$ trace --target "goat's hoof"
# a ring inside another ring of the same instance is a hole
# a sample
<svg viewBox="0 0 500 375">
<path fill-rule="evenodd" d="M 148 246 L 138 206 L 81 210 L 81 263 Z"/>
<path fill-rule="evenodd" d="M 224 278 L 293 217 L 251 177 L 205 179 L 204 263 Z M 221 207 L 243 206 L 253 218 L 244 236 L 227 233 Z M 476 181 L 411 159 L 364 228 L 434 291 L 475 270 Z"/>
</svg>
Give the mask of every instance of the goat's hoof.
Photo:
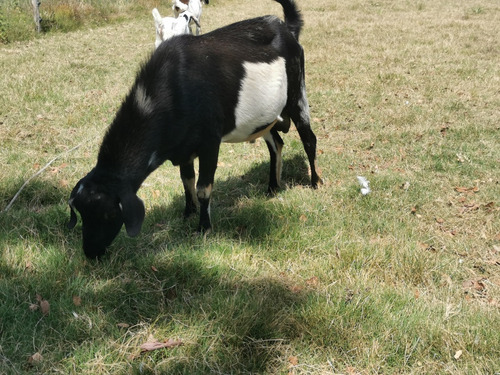
<svg viewBox="0 0 500 375">
<path fill-rule="evenodd" d="M 278 187 L 273 187 L 269 186 L 266 194 L 268 197 L 272 197 L 271 198 L 276 196 L 278 192 Z"/>
<path fill-rule="evenodd" d="M 212 229 L 211 226 L 203 226 L 199 225 L 197 229 L 197 233 L 204 234 L 210 233 Z"/>
<path fill-rule="evenodd" d="M 197 209 L 196 205 L 192 204 L 194 205 L 188 205 L 186 206 L 184 211 L 183 216 L 185 220 L 189 218 L 193 215 L 197 213 Z"/>
<path fill-rule="evenodd" d="M 202 240 L 206 240 L 207 236 L 209 236 L 211 234 L 212 230 L 211 228 L 204 229 L 202 228 L 198 228 L 197 232 L 196 230 L 196 235 L 199 236 L 200 236 L 204 239 Z"/>
<path fill-rule="evenodd" d="M 313 189 L 316 189 L 320 186 L 318 185 L 323 185 L 323 181 L 320 177 L 316 177 L 318 178 L 311 182 L 311 184 Z"/>
</svg>

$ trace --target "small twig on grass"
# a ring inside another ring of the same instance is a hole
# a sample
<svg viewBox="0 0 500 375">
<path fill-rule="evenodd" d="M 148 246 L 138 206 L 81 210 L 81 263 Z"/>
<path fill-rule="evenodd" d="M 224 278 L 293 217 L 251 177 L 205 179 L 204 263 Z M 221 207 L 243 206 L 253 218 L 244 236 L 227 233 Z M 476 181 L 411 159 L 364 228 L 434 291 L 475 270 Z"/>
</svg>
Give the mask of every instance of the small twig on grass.
<svg viewBox="0 0 500 375">
<path fill-rule="evenodd" d="M 48 162 L 44 167 L 39 170 L 24 182 L 20 189 L 17 192 L 9 203 L 4 209 L 2 212 L 4 213 L 8 211 L 11 207 L 22 191 L 27 185 L 29 182 L 39 175 L 46 169 L 56 160 L 63 156 L 64 155 L 69 153 L 77 149 L 83 144 L 87 141 L 84 141 L 76 146 L 58 155 Z"/>
</svg>

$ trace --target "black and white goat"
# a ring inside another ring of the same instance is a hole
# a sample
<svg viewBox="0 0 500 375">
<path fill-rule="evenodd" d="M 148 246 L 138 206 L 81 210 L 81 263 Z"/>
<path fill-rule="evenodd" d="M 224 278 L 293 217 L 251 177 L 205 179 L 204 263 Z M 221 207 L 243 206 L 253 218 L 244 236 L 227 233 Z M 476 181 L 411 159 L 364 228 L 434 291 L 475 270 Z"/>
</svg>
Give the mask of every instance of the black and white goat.
<svg viewBox="0 0 500 375">
<path fill-rule="evenodd" d="M 221 142 L 245 142 L 261 136 L 265 139 L 271 158 L 268 192 L 274 193 L 280 184 L 282 140 L 277 131 L 287 132 L 292 119 L 297 128 L 310 164 L 312 186 L 316 188 L 321 181 L 316 169 L 316 137 L 310 127 L 310 116 L 305 86 L 304 53 L 298 39 L 303 23 L 302 18 L 293 0 L 275 0 L 283 6 L 285 22 L 274 16 L 265 16 L 235 23 L 197 37 L 190 35 L 176 36 L 161 44 L 149 60 L 142 67 L 130 92 L 126 97 L 102 141 L 96 165 L 73 189 L 69 201 L 71 216 L 68 227 L 73 228 L 77 222 L 76 210 L 81 214 L 84 253 L 89 257 L 94 258 L 102 255 L 117 235 L 124 223 L 128 235 L 133 236 L 139 234 L 145 215 L 144 204 L 136 194 L 146 177 L 167 160 L 180 167 L 180 175 L 184 185 L 186 202 L 184 215 L 188 216 L 200 208 L 199 231 L 210 230 L 210 200 Z M 193 159 L 199 157 L 199 176 L 196 186 Z"/>
</svg>

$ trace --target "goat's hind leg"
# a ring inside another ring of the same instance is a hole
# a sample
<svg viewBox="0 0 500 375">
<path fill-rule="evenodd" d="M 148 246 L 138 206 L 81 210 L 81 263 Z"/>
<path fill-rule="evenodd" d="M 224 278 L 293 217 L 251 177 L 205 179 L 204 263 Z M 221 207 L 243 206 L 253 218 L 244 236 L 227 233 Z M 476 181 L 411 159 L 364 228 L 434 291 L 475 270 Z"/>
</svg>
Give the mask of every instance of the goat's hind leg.
<svg viewBox="0 0 500 375">
<path fill-rule="evenodd" d="M 195 174 L 193 161 L 188 162 L 188 163 L 180 165 L 180 173 L 181 179 L 183 183 L 185 193 L 185 197 L 186 203 L 184 213 L 184 218 L 187 218 L 193 214 L 197 212 L 197 199 L 195 185 Z"/>
<path fill-rule="evenodd" d="M 301 91 L 301 97 L 295 105 L 290 106 L 289 111 L 290 116 L 296 127 L 302 142 L 309 161 L 311 173 L 311 184 L 313 188 L 317 188 L 319 184 L 323 183 L 317 171 L 316 160 L 316 149 L 317 139 L 311 128 L 310 119 L 309 107 L 304 87 Z"/>
</svg>

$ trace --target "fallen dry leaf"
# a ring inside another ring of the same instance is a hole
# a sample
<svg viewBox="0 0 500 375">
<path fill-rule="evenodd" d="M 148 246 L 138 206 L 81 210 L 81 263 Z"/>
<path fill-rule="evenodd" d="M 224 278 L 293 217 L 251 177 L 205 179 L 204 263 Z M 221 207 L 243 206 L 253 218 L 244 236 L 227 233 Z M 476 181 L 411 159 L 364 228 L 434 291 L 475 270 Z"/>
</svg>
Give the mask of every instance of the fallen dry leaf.
<svg viewBox="0 0 500 375">
<path fill-rule="evenodd" d="M 158 269 L 154 266 L 152 264 L 151 269 L 153 272 L 158 272 Z"/>
<path fill-rule="evenodd" d="M 49 315 L 50 311 L 50 305 L 48 301 L 46 300 L 41 300 L 40 303 L 40 308 L 43 315 Z"/>
<path fill-rule="evenodd" d="M 31 303 L 29 306 L 30 311 L 34 311 L 38 310 L 39 306 L 40 305 Z"/>
<path fill-rule="evenodd" d="M 323 118 L 319 118 L 315 117 L 311 120 L 313 120 L 313 122 L 318 123 L 324 122 L 326 120 Z"/>
<path fill-rule="evenodd" d="M 454 357 L 457 361 L 461 356 L 463 352 L 462 350 L 458 350 L 458 352 L 457 350 L 454 356 Z"/>
<path fill-rule="evenodd" d="M 47 300 L 43 299 L 41 295 L 37 294 L 36 295 L 36 299 L 40 307 L 41 311 L 43 315 L 48 315 L 50 312 L 50 304 Z M 34 311 L 33 309 L 32 311 Z"/>
<path fill-rule="evenodd" d="M 484 283 L 482 281 L 485 279 L 481 279 L 477 280 L 467 280 L 463 282 L 462 286 L 467 289 L 472 289 L 478 291 L 483 291 L 486 287 Z"/>
<path fill-rule="evenodd" d="M 455 191 L 462 193 L 473 192 L 475 193 L 479 191 L 479 188 L 476 186 L 470 188 L 462 187 L 454 187 Z"/>
<path fill-rule="evenodd" d="M 306 280 L 306 282 L 309 286 L 314 287 L 318 286 L 319 285 L 319 281 L 318 277 L 314 276 Z"/>
<path fill-rule="evenodd" d="M 302 222 L 306 222 L 307 220 L 307 216 L 303 214 L 301 214 L 299 218 L 300 221 Z"/>
<path fill-rule="evenodd" d="M 495 202 L 492 201 L 492 202 L 487 203 L 482 205 L 482 208 L 489 211 L 494 209 L 495 207 Z"/>
<path fill-rule="evenodd" d="M 302 292 L 303 288 L 302 286 L 298 285 L 294 285 L 289 287 L 289 290 L 294 293 L 298 293 Z"/>
<path fill-rule="evenodd" d="M 130 326 L 129 324 L 125 323 L 119 323 L 116 325 L 120 328 L 129 328 Z"/>
<path fill-rule="evenodd" d="M 418 243 L 421 249 L 428 251 L 435 252 L 437 251 L 434 245 L 430 245 L 426 243 L 420 242 Z"/>
<path fill-rule="evenodd" d="M 72 298 L 73 300 L 73 304 L 76 306 L 80 306 L 81 304 L 81 297 L 76 295 L 75 294 Z"/>
<path fill-rule="evenodd" d="M 28 358 L 28 362 L 31 364 L 35 364 L 39 363 L 43 360 L 43 356 L 38 352 Z"/>
<path fill-rule="evenodd" d="M 184 343 L 180 340 L 176 340 L 168 339 L 168 340 L 161 342 L 157 340 L 149 341 L 145 343 L 140 346 L 141 352 L 142 353 L 151 351 L 164 348 L 171 348 L 184 345 L 182 344 Z"/>
<path fill-rule="evenodd" d="M 288 359 L 290 365 L 293 366 L 297 366 L 299 362 L 298 359 L 298 357 L 294 356 L 290 356 Z"/>
</svg>

